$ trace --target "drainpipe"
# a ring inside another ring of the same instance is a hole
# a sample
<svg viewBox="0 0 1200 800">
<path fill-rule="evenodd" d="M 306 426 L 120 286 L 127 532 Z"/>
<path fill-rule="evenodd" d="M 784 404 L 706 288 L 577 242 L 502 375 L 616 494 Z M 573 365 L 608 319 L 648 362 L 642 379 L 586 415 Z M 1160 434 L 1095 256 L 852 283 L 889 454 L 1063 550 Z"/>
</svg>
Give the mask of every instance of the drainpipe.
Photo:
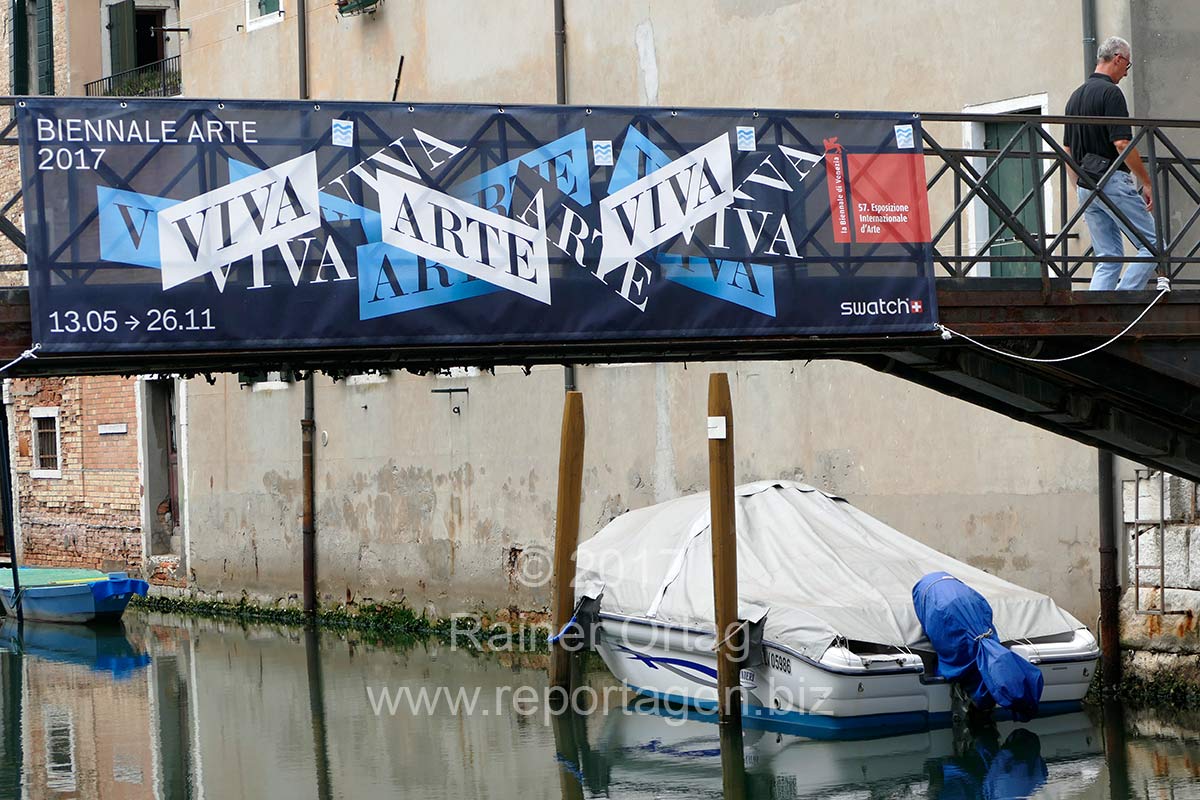
<svg viewBox="0 0 1200 800">
<path fill-rule="evenodd" d="M 308 52 L 307 29 L 306 0 L 297 0 L 298 61 L 298 71 L 299 99 L 304 100 L 309 99 L 308 71 Z"/>
<path fill-rule="evenodd" d="M 1120 685 L 1121 673 L 1119 604 L 1121 591 L 1118 575 L 1118 551 L 1114 457 L 1110 451 L 1099 449 L 1098 454 L 1100 588 L 1101 663 L 1105 692 L 1115 692 Z"/>
<path fill-rule="evenodd" d="M 1098 449 L 1098 471 L 1100 584 L 1099 588 L 1100 602 L 1101 662 L 1105 692 L 1115 692 L 1119 687 L 1121 675 L 1119 602 L 1121 591 L 1118 568 L 1117 502 L 1115 476 L 1115 457 L 1110 451 Z M 1095 0 L 1082 0 L 1083 64 L 1085 78 L 1094 72 L 1097 49 L 1097 37 Z"/>
<path fill-rule="evenodd" d="M 303 573 L 303 609 L 306 616 L 314 617 L 317 607 L 316 584 L 315 537 L 315 482 L 314 443 L 315 423 L 314 376 L 310 370 L 304 381 L 304 415 L 301 421 L 302 439 L 302 480 L 303 502 L 302 521 Z M 297 0 L 298 60 L 298 83 L 300 100 L 309 100 L 307 21 L 305 0 Z"/>
<path fill-rule="evenodd" d="M 318 632 L 314 626 L 308 625 L 304 631 L 307 682 L 308 686 L 310 713 L 312 724 L 317 796 L 318 800 L 329 800 L 333 796 L 332 789 L 324 692 L 323 670 L 320 660 L 320 644 Z"/>
<path fill-rule="evenodd" d="M 565 54 L 566 40 L 565 17 L 565 0 L 554 0 L 554 25 L 556 80 L 556 103 L 562 105 L 566 103 L 566 61 Z"/>
<path fill-rule="evenodd" d="M 1096 24 L 1095 0 L 1082 0 L 1083 57 L 1085 78 L 1091 75 L 1094 71 L 1098 46 Z"/>
<path fill-rule="evenodd" d="M 556 104 L 565 105 L 567 101 L 566 72 L 566 55 L 565 0 L 554 0 L 554 7 L 555 75 L 556 79 Z M 576 372 L 574 364 L 564 364 L 564 383 L 565 391 L 570 392 L 576 390 Z"/>
</svg>

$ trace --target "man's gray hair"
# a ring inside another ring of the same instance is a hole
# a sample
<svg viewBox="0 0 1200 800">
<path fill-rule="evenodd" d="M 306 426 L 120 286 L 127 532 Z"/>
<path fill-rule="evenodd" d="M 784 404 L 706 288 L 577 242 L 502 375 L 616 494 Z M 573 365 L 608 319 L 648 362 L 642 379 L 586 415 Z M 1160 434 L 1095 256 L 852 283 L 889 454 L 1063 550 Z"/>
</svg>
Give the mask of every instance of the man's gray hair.
<svg viewBox="0 0 1200 800">
<path fill-rule="evenodd" d="M 1115 36 L 1111 36 L 1103 41 L 1099 47 L 1097 53 L 1097 61 L 1109 62 L 1118 55 L 1127 57 L 1131 54 L 1131 50 L 1129 42 L 1122 38 Z"/>
</svg>

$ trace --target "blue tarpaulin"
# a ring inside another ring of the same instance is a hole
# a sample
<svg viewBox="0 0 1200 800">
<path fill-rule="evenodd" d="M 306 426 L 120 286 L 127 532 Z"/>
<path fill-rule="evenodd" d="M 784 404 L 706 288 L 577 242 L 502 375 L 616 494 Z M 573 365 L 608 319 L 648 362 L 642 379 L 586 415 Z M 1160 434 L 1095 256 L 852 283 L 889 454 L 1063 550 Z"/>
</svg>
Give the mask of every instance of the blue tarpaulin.
<svg viewBox="0 0 1200 800">
<path fill-rule="evenodd" d="M 1037 735 L 1025 729 L 1019 728 L 1011 732 L 1001 747 L 994 729 L 973 742 L 973 746 L 962 755 L 942 763 L 940 790 L 936 796 L 941 800 L 975 800 L 982 797 L 991 800 L 1013 800 L 1030 797 L 1047 782 L 1048 769 L 1040 751 L 1040 741 Z"/>
<path fill-rule="evenodd" d="M 938 657 L 938 674 L 963 686 L 977 707 L 985 710 L 997 705 L 1011 710 L 1016 719 L 1024 721 L 1036 715 L 1043 688 L 1043 679 L 1039 669 L 1001 643 L 993 625 L 992 610 L 986 598 L 947 572 L 933 572 L 923 577 L 913 588 L 913 600 L 916 613 Z"/>
</svg>

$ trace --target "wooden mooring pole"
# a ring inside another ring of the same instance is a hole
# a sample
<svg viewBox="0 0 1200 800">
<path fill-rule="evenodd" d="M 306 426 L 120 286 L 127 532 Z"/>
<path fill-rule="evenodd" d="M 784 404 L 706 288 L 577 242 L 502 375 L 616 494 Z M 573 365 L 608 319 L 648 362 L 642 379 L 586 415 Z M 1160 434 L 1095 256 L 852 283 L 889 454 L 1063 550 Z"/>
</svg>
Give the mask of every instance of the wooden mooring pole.
<svg viewBox="0 0 1200 800">
<path fill-rule="evenodd" d="M 1105 693 L 1115 693 L 1120 688 L 1122 665 L 1120 643 L 1120 601 L 1121 589 L 1118 574 L 1118 552 L 1117 517 L 1118 496 L 1115 474 L 1115 457 L 1112 452 L 1100 448 L 1098 452 L 1099 541 L 1100 568 L 1099 573 L 1101 660 L 1102 687 Z"/>
<path fill-rule="evenodd" d="M 571 391 L 565 395 L 561 434 L 555 533 L 553 611 L 553 632 L 560 633 L 570 620 L 574 609 L 574 589 L 575 557 L 578 543 L 585 435 L 583 396 L 581 392 Z M 552 646 L 550 683 L 552 687 L 571 691 L 571 654 L 569 638 L 556 641 Z"/>
<path fill-rule="evenodd" d="M 721 724 L 741 727 L 740 664 L 741 635 L 738 631 L 738 597 L 734 485 L 734 428 L 728 374 L 714 372 L 710 376 L 708 396 L 708 428 L 711 531 L 715 619 L 716 623 L 718 675 L 718 713 Z"/>
</svg>

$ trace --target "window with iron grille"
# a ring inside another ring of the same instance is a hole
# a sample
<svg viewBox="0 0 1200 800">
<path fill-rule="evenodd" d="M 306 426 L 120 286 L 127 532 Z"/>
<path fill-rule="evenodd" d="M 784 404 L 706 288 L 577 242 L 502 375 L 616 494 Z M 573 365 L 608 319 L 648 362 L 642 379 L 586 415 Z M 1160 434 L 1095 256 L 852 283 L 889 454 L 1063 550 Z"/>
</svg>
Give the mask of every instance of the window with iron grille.
<svg viewBox="0 0 1200 800">
<path fill-rule="evenodd" d="M 61 478 L 60 437 L 58 407 L 35 407 L 30 409 L 32 425 L 32 452 L 33 462 L 30 476 L 36 478 Z"/>
</svg>

